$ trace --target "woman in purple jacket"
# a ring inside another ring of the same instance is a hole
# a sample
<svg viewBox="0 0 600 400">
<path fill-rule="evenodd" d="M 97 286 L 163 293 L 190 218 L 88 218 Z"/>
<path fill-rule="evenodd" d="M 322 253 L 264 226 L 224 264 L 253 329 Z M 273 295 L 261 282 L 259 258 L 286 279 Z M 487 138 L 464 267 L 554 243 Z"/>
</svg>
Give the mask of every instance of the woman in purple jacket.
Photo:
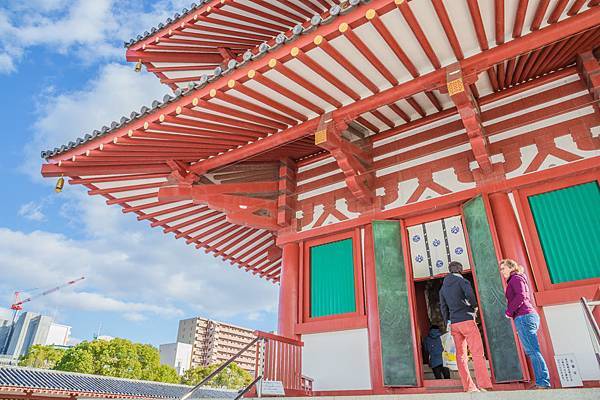
<svg viewBox="0 0 600 400">
<path fill-rule="evenodd" d="M 546 389 L 551 387 L 548 369 L 545 361 L 540 351 L 537 333 L 540 323 L 540 318 L 531 302 L 530 292 L 527 279 L 523 272 L 523 267 L 519 265 L 516 261 L 509 259 L 500 260 L 500 271 L 507 283 L 505 294 L 507 301 L 506 317 L 514 319 L 516 329 L 526 355 L 530 358 L 534 371 L 536 382 L 536 388 L 541 389 Z"/>
</svg>

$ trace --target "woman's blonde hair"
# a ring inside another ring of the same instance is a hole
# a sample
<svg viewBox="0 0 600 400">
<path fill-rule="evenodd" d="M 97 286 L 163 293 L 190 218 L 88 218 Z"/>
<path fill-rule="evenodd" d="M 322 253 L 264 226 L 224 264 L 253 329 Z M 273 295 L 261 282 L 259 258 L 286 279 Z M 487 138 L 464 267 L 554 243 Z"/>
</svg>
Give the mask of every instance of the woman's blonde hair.
<svg viewBox="0 0 600 400">
<path fill-rule="evenodd" d="M 504 259 L 500 261 L 500 265 L 505 265 L 511 272 L 514 271 L 518 273 L 524 273 L 524 268 L 514 260 L 510 259 Z"/>
</svg>

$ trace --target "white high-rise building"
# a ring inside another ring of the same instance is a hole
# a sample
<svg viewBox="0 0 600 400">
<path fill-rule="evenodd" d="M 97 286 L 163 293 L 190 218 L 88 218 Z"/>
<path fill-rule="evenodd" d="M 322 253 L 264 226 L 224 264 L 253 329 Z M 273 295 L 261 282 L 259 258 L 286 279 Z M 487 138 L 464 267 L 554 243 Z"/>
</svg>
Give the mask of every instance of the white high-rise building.
<svg viewBox="0 0 600 400">
<path fill-rule="evenodd" d="M 192 344 L 177 342 L 178 343 L 161 344 L 159 347 L 161 365 L 168 365 L 176 369 L 176 370 L 179 375 L 183 375 L 186 370 L 190 368 L 192 352 Z"/>
<path fill-rule="evenodd" d="M 3 317 L 10 314 L 10 310 L 9 313 L 4 312 L 0 314 L 2 317 L 0 320 L 0 351 L 6 347 L 5 354 L 15 357 L 19 357 L 27 353 L 30 347 L 37 344 L 46 345 L 66 346 L 70 338 L 71 327 L 64 325 L 54 323 L 53 318 L 49 316 L 46 316 L 31 312 L 23 312 L 19 316 L 11 328 L 12 315 L 9 320 Z"/>
<path fill-rule="evenodd" d="M 177 341 L 192 345 L 192 355 L 191 366 L 219 364 L 224 362 L 244 348 L 248 344 L 256 338 L 253 330 L 226 323 L 215 321 L 206 318 L 196 317 L 179 321 L 179 325 Z M 255 369 L 256 351 L 256 345 L 253 345 L 239 356 L 235 362 L 242 368 L 253 374 Z"/>
</svg>

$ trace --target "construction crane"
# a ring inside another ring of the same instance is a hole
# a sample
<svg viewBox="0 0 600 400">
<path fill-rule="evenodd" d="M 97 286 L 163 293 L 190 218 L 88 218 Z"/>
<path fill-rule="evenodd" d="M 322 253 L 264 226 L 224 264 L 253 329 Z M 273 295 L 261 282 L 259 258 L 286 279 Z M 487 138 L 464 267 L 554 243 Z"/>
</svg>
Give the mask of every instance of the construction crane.
<svg viewBox="0 0 600 400">
<path fill-rule="evenodd" d="M 55 292 L 63 288 L 74 284 L 80 281 L 85 279 L 85 277 L 80 277 L 80 278 L 73 280 L 67 282 L 63 284 L 46 290 L 36 295 L 34 295 L 22 300 L 18 300 L 21 292 L 17 291 L 15 293 L 14 303 L 10 307 L 13 311 L 13 315 L 12 322 L 9 328 L 9 330 L 4 343 L 0 352 L 0 354 L 7 354 L 8 348 L 13 335 L 15 323 L 17 319 L 19 313 L 23 308 L 23 304 L 27 303 L 37 298 L 42 297 Z"/>
</svg>

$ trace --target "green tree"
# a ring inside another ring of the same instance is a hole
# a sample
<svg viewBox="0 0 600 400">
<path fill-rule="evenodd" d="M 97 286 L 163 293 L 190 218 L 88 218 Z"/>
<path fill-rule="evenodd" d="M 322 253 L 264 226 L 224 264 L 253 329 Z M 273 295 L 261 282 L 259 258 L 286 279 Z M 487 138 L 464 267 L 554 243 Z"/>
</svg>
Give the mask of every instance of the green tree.
<svg viewBox="0 0 600 400">
<path fill-rule="evenodd" d="M 50 346 L 38 345 L 34 345 L 29 348 L 27 353 L 20 358 L 19 365 L 22 366 L 38 368 L 51 369 L 61 360 L 65 352 L 65 350 Z"/>
<path fill-rule="evenodd" d="M 208 382 L 207 382 L 206 386 L 218 388 L 240 389 L 248 385 L 252 382 L 253 378 L 251 374 L 237 365 L 236 363 L 231 363 L 231 364 Z M 196 385 L 219 367 L 221 364 L 214 364 L 207 366 L 200 366 L 188 369 L 184 374 L 182 378 L 182 383 L 189 385 Z"/>
<path fill-rule="evenodd" d="M 61 360 L 56 365 L 54 369 L 59 370 L 125 378 L 157 381 L 175 383 L 179 381 L 176 371 L 172 367 L 160 365 L 160 357 L 157 349 L 150 345 L 135 343 L 125 339 L 116 338 L 109 341 L 103 340 L 85 341 L 72 348 L 67 350 Z"/>
</svg>

